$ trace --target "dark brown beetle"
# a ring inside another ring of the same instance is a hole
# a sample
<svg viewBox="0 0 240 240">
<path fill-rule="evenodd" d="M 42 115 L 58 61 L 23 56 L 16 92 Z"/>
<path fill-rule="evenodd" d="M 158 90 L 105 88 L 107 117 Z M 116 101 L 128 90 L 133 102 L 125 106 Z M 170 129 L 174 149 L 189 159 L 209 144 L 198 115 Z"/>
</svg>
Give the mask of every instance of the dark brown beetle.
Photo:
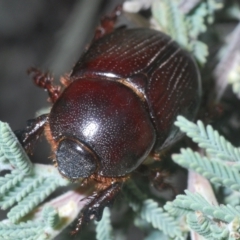
<svg viewBox="0 0 240 240">
<path fill-rule="evenodd" d="M 199 75 L 197 68 L 191 57 L 183 50 L 172 39 L 161 32 L 149 29 L 113 29 L 114 23 L 120 12 L 118 7 L 111 16 L 104 18 L 101 22 L 101 26 L 97 28 L 94 40 L 89 48 L 81 57 L 73 69 L 68 79 L 64 81 L 65 88 L 62 92 L 60 87 L 52 85 L 52 77 L 47 74 L 43 74 L 36 69 L 30 69 L 34 80 L 37 85 L 47 90 L 53 105 L 49 114 L 43 115 L 31 121 L 25 129 L 16 133 L 23 146 L 28 149 L 44 130 L 47 138 L 51 145 L 58 170 L 62 175 L 71 180 L 86 179 L 94 179 L 103 188 L 86 206 L 80 215 L 76 229 L 77 232 L 83 222 L 88 222 L 93 215 L 97 220 L 101 219 L 103 209 L 106 205 L 110 204 L 120 190 L 122 182 L 126 180 L 133 171 L 146 159 L 149 154 L 155 154 L 172 144 L 180 137 L 180 133 L 174 125 L 177 115 L 183 115 L 189 119 L 193 119 L 199 107 L 201 87 Z"/>
</svg>

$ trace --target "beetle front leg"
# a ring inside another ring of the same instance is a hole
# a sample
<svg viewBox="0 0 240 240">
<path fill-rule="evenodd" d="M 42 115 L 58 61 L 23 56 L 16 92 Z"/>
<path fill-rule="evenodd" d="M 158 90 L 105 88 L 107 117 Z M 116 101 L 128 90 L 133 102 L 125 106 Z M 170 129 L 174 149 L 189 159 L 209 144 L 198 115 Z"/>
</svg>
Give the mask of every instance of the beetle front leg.
<svg viewBox="0 0 240 240">
<path fill-rule="evenodd" d="M 39 70 L 39 69 L 33 67 L 27 70 L 28 74 L 32 75 L 33 80 L 36 85 L 41 88 L 48 91 L 49 96 L 50 100 L 52 103 L 56 102 L 56 101 L 60 95 L 61 90 L 61 86 L 57 85 L 53 85 L 53 77 L 48 73 L 44 73 Z"/>
<path fill-rule="evenodd" d="M 122 12 L 122 5 L 118 5 L 111 14 L 102 18 L 100 22 L 100 24 L 96 29 L 95 33 L 94 40 L 96 40 L 102 37 L 107 34 L 112 32 L 114 29 L 115 24 L 117 20 L 117 18 Z"/>
<path fill-rule="evenodd" d="M 94 218 L 98 221 L 100 221 L 101 220 L 104 208 L 108 206 L 111 206 L 117 195 L 120 192 L 121 188 L 121 182 L 115 182 L 105 189 L 100 192 L 96 195 L 94 195 L 92 199 L 83 209 L 80 214 L 74 231 L 72 231 L 72 234 L 76 234 L 81 228 L 83 224 L 87 223 Z"/>
<path fill-rule="evenodd" d="M 28 120 L 27 125 L 27 127 L 23 130 L 18 130 L 14 132 L 20 142 L 27 152 L 30 152 L 35 142 L 41 135 L 44 129 L 45 124 L 48 122 L 48 114 L 44 114 L 34 119 Z"/>
</svg>

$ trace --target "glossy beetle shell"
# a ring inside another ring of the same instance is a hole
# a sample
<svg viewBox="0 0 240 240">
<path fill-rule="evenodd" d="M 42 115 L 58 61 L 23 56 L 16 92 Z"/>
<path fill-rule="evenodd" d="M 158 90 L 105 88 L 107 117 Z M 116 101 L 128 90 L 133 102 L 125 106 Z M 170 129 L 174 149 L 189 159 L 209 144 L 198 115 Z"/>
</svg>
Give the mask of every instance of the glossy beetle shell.
<svg viewBox="0 0 240 240">
<path fill-rule="evenodd" d="M 49 123 L 53 139 L 57 142 L 64 137 L 74 137 L 88 146 L 99 158 L 95 173 L 102 176 L 111 177 L 123 176 L 131 172 L 141 164 L 150 152 L 157 152 L 175 142 L 180 136 L 179 132 L 173 124 L 177 115 L 181 114 L 190 119 L 194 118 L 198 109 L 200 101 L 201 87 L 198 71 L 191 57 L 184 51 L 171 39 L 163 33 L 149 29 L 121 29 L 107 35 L 94 42 L 91 46 L 82 56 L 73 69 L 70 78 L 72 82 L 63 92 L 52 108 L 49 118 Z"/>
</svg>

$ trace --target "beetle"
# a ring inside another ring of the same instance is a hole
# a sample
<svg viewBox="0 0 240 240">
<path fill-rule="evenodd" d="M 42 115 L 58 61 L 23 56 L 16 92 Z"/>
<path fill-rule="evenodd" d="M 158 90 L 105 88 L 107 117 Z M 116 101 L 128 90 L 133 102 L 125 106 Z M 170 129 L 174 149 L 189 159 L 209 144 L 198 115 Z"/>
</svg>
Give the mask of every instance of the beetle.
<svg viewBox="0 0 240 240">
<path fill-rule="evenodd" d="M 50 113 L 42 115 L 30 121 L 24 130 L 15 132 L 23 147 L 28 151 L 43 132 L 51 146 L 56 167 L 62 175 L 72 181 L 76 181 L 80 179 L 96 181 L 102 190 L 92 197 L 90 202 L 86 205 L 80 214 L 75 230 L 76 233 L 83 224 L 94 217 L 100 221 L 104 207 L 110 205 L 121 190 L 121 186 L 144 161 L 150 155 L 155 155 L 170 146 L 180 138 L 181 134 L 174 125 L 177 115 L 182 115 L 190 119 L 194 119 L 200 103 L 201 91 L 201 82 L 197 66 L 189 54 L 168 36 L 161 32 L 152 29 L 140 28 L 129 29 L 125 28 L 114 29 L 114 24 L 121 11 L 119 6 L 111 15 L 103 18 L 100 25 L 97 29 L 93 40 L 90 46 L 82 55 L 67 78 L 62 82 L 63 87 L 53 85 L 53 77 L 32 67 L 29 71 L 36 85 L 48 91 L 50 100 L 53 104 Z"/>
</svg>

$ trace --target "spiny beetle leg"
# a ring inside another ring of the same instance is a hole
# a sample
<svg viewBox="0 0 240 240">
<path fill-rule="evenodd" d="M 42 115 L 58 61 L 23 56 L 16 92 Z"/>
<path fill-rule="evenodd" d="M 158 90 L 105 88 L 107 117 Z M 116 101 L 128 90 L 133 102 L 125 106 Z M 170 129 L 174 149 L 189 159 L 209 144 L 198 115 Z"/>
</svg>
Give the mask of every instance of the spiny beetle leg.
<svg viewBox="0 0 240 240">
<path fill-rule="evenodd" d="M 89 222 L 94 218 L 98 221 L 100 221 L 102 217 L 103 211 L 105 207 L 111 206 L 120 190 L 121 190 L 121 182 L 115 182 L 105 189 L 100 192 L 96 195 L 93 198 L 83 209 L 80 214 L 75 227 L 74 231 L 71 232 L 72 235 L 76 234 L 81 229 L 82 225 L 83 225 Z"/>
<path fill-rule="evenodd" d="M 36 141 L 41 135 L 44 129 L 44 127 L 48 120 L 48 114 L 44 114 L 34 119 L 28 120 L 26 128 L 22 130 L 18 130 L 14 132 L 20 142 L 27 152 L 29 152 L 31 151 L 33 146 Z"/>
<path fill-rule="evenodd" d="M 61 86 L 56 85 L 53 85 L 53 77 L 48 73 L 44 73 L 39 70 L 39 69 L 33 67 L 27 70 L 28 74 L 32 76 L 34 82 L 38 87 L 43 88 L 43 89 L 48 91 L 49 96 L 50 100 L 52 103 L 56 102 L 56 101 L 60 95 L 61 91 Z"/>
</svg>

